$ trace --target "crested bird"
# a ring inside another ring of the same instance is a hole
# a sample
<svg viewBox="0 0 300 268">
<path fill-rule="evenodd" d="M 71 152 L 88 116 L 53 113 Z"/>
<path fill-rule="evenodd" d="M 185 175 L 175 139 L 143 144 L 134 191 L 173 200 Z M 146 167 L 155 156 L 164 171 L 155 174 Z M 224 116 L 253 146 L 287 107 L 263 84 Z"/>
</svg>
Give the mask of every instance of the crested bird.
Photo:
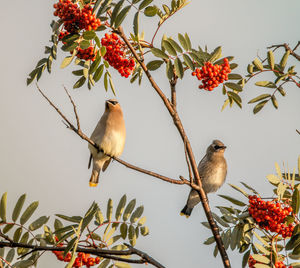
<svg viewBox="0 0 300 268">
<path fill-rule="evenodd" d="M 201 179 L 203 189 L 206 193 L 206 194 L 210 193 L 215 192 L 222 186 L 225 181 L 227 173 L 227 165 L 226 161 L 224 157 L 224 152 L 226 147 L 221 141 L 217 140 L 213 140 L 212 144 L 209 145 L 206 151 L 206 154 L 199 163 L 198 168 L 199 175 Z M 200 198 L 197 191 L 191 188 L 185 207 L 181 211 L 180 215 L 184 215 L 188 218 L 191 214 L 194 207 L 200 202 Z"/>
<path fill-rule="evenodd" d="M 105 102 L 105 110 L 103 114 L 95 128 L 90 138 L 93 141 L 99 146 L 100 150 L 99 152 L 93 145 L 89 144 L 88 143 L 88 147 L 91 153 L 88 167 L 90 168 L 91 162 L 92 160 L 93 164 L 91 177 L 89 183 L 90 186 L 93 187 L 97 186 L 99 180 L 99 176 L 101 171 L 105 171 L 111 161 L 111 157 L 116 157 L 120 156 L 123 151 L 126 137 L 126 133 L 125 124 L 121 107 L 119 103 L 116 99 L 110 99 Z"/>
</svg>

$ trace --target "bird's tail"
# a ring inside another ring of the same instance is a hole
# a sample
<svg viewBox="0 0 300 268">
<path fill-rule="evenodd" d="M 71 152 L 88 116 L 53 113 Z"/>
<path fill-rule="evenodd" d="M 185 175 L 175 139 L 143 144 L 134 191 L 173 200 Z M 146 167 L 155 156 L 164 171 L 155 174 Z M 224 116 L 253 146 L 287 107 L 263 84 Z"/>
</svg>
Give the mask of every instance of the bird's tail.
<svg viewBox="0 0 300 268">
<path fill-rule="evenodd" d="M 183 215 L 186 216 L 187 219 L 191 214 L 193 209 L 194 208 L 188 207 L 186 204 L 185 207 L 181 210 L 180 215 L 183 216 Z"/>
<path fill-rule="evenodd" d="M 95 169 L 93 169 L 91 177 L 89 182 L 89 186 L 92 187 L 96 187 L 98 184 L 100 172 L 100 169 L 99 171 Z"/>
</svg>

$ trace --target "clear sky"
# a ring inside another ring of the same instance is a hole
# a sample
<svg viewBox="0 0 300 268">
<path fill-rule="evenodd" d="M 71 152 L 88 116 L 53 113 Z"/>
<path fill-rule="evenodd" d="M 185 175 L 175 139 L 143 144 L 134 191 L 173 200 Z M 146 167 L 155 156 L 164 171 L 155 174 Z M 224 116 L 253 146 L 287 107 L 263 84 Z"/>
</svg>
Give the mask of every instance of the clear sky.
<svg viewBox="0 0 300 268">
<path fill-rule="evenodd" d="M 199 205 L 188 220 L 178 215 L 185 203 L 189 190 L 188 186 L 174 186 L 126 168 L 115 162 L 101 175 L 99 187 L 91 189 L 88 185 L 91 170 L 87 169 L 89 154 L 87 144 L 63 125 L 59 116 L 38 93 L 34 84 L 27 87 L 25 81 L 28 74 L 43 55 L 44 46 L 48 44 L 54 1 L 24 1 L 6 1 L 1 4 L 2 10 L 0 20 L 2 27 L 1 49 L 0 132 L 1 167 L 0 172 L 0 195 L 7 190 L 10 209 L 22 193 L 27 193 L 29 201 L 39 200 L 40 204 L 37 215 L 53 215 L 57 213 L 72 215 L 82 215 L 94 200 L 105 205 L 109 197 L 117 202 L 125 192 L 129 199 L 136 198 L 138 204 L 144 204 L 150 236 L 138 239 L 136 247 L 148 253 L 167 267 L 175 268 L 188 267 L 222 267 L 221 260 L 212 256 L 213 247 L 202 244 L 211 233 L 199 223 L 206 219 L 202 209 Z M 250 99 L 269 90 L 255 87 L 252 83 L 247 84 L 241 96 L 243 100 L 243 110 L 236 107 L 220 112 L 224 98 L 219 87 L 213 92 L 199 91 L 197 80 L 186 73 L 184 81 L 178 81 L 178 109 L 198 162 L 212 140 L 218 138 L 229 147 L 225 153 L 228 164 L 227 182 L 234 184 L 244 181 L 259 189 L 262 194 L 270 195 L 271 191 L 265 175 L 275 172 L 274 163 L 286 163 L 291 168 L 296 167 L 300 137 L 294 129 L 300 128 L 299 88 L 292 86 L 286 87 L 287 97 L 278 97 L 279 110 L 274 110 L 269 103 L 257 116 L 252 114 L 252 106 L 246 104 Z M 258 54 L 264 57 L 267 46 L 286 42 L 294 46 L 298 40 L 300 2 L 296 0 L 206 1 L 194 0 L 162 27 L 156 40 L 157 46 L 163 33 L 176 37 L 178 32 L 189 34 L 194 47 L 208 45 L 210 51 L 221 44 L 224 55 L 233 55 L 239 66 L 237 72 L 245 75 L 247 66 Z M 180 175 L 187 176 L 183 147 L 179 136 L 162 102 L 145 79 L 140 87 L 119 76 L 116 72 L 112 71 L 117 92 L 117 97 L 123 108 L 127 130 L 127 140 L 121 159 L 176 179 Z M 47 94 L 69 117 L 73 117 L 72 108 L 63 90 L 62 85 L 70 89 L 78 108 L 83 131 L 90 136 L 104 109 L 104 100 L 113 97 L 111 92 L 106 93 L 101 82 L 90 91 L 85 87 L 71 91 L 76 78 L 71 73 L 73 66 L 63 70 L 59 69 L 61 57 L 54 63 L 52 75 L 45 73 L 38 84 Z M 49 252 L 42 257 L 38 267 L 64 267 Z M 157 23 L 155 19 L 145 18 L 143 26 L 146 32 L 146 39 L 150 39 Z M 167 95 L 169 86 L 164 78 L 164 71 L 157 71 L 152 74 Z M 228 251 L 233 267 L 241 267 L 241 255 Z M 211 207 L 226 203 L 216 194 L 209 194 Z M 218 193 L 239 197 L 226 183 Z M 125 27 L 131 23 L 131 17 L 124 26 L 127 33 L 133 29 Z"/>
</svg>

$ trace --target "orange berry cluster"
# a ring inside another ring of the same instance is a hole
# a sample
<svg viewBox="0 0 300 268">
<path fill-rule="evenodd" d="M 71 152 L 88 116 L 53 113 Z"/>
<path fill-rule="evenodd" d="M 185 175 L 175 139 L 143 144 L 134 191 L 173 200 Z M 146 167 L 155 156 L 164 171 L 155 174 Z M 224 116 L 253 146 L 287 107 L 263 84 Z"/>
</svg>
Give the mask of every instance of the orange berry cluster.
<svg viewBox="0 0 300 268">
<path fill-rule="evenodd" d="M 270 230 L 271 232 L 275 232 L 282 235 L 283 238 L 290 237 L 294 229 L 294 224 L 292 223 L 287 226 L 284 222 L 287 216 L 292 214 L 293 210 L 289 205 L 283 204 L 279 202 L 275 199 L 271 201 L 265 201 L 255 195 L 249 197 L 249 203 L 250 205 L 248 209 L 249 213 L 252 217 L 258 224 L 262 228 L 266 230 Z"/>
<path fill-rule="evenodd" d="M 79 252 L 72 266 L 72 267 L 76 267 L 76 268 L 85 266 L 88 267 L 94 266 L 95 264 L 99 264 L 101 260 L 99 257 L 94 258 L 89 256 L 91 255 L 81 252 Z M 63 251 L 53 251 L 53 252 L 56 256 L 58 260 L 66 262 L 70 262 L 72 256 L 70 252 L 67 253 L 66 256 L 64 256 Z M 64 245 L 63 244 L 61 243 L 56 246 L 60 247 Z M 55 237 L 56 241 L 58 241 L 58 239 L 59 238 Z"/>
<path fill-rule="evenodd" d="M 131 74 L 134 69 L 135 65 L 135 62 L 133 58 L 126 55 L 125 44 L 122 40 L 119 39 L 118 35 L 114 33 L 110 34 L 106 33 L 104 37 L 101 40 L 101 44 L 106 47 L 106 53 L 104 57 L 105 60 L 121 74 L 121 76 L 126 77 L 126 78 Z"/>
<path fill-rule="evenodd" d="M 76 47 L 77 51 L 76 57 L 81 59 L 94 61 L 96 58 L 97 50 L 92 46 L 91 46 L 86 49 L 77 48 Z"/>
<path fill-rule="evenodd" d="M 65 30 L 71 33 L 75 33 L 80 31 L 80 30 L 84 29 L 88 31 L 92 30 L 96 30 L 101 24 L 100 19 L 97 19 L 90 4 L 86 4 L 81 10 L 77 4 L 72 2 L 72 0 L 60 0 L 52 6 L 56 9 L 53 16 L 57 16 L 62 19 Z"/>
<path fill-rule="evenodd" d="M 205 62 L 203 67 L 201 68 L 197 68 L 193 73 L 192 71 L 192 75 L 197 77 L 199 79 L 197 80 L 202 80 L 202 84 L 198 86 L 201 89 L 205 89 L 203 90 L 211 91 L 221 83 L 222 83 L 227 80 L 228 80 L 228 75 L 231 71 L 228 59 L 224 57 L 224 63 L 220 65 L 216 64 L 214 65 L 210 62 Z"/>
<path fill-rule="evenodd" d="M 66 36 L 70 34 L 68 31 L 60 31 L 58 39 L 61 40 Z"/>
<path fill-rule="evenodd" d="M 254 268 L 256 263 L 261 263 L 257 261 L 250 255 L 248 260 L 248 264 L 249 268 Z M 275 268 L 292 268 L 292 266 L 287 266 L 281 261 L 277 261 L 275 264 Z"/>
</svg>

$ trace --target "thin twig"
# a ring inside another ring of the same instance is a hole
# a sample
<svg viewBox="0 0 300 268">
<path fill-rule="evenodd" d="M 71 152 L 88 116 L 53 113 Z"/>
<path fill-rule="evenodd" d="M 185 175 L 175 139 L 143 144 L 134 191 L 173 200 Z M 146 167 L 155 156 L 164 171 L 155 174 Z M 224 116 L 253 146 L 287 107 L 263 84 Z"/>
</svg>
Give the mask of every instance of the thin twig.
<svg viewBox="0 0 300 268">
<path fill-rule="evenodd" d="M 184 143 L 184 146 L 185 156 L 188 168 L 190 183 L 193 183 L 193 179 L 192 172 L 189 159 L 187 154 L 186 143 Z"/>
<path fill-rule="evenodd" d="M 283 47 L 285 48 L 285 50 L 290 52 L 290 55 L 294 56 L 299 62 L 300 60 L 300 55 L 298 55 L 298 54 L 294 52 L 298 47 L 300 45 L 300 41 L 298 41 L 298 42 L 294 49 L 291 49 L 288 44 L 284 43 L 285 44 L 273 45 L 268 47 L 268 49 L 272 48 L 276 48 Z"/>
<path fill-rule="evenodd" d="M 66 87 L 64 85 L 64 89 L 69 98 L 70 101 L 73 106 L 74 112 L 76 119 L 77 125 L 77 129 L 80 130 L 80 124 L 79 117 L 78 115 L 76 106 L 73 100 Z"/>
</svg>

